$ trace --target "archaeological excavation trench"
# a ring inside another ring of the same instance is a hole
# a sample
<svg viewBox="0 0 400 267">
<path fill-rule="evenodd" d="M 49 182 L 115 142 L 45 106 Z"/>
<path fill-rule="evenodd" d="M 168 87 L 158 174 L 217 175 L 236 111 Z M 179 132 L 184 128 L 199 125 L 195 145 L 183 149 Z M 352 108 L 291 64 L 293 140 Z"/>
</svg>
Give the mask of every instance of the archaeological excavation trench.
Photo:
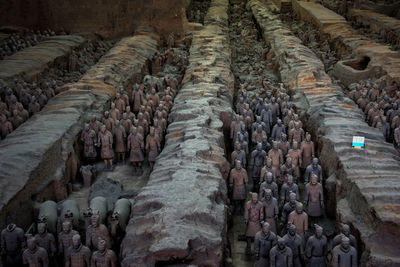
<svg viewBox="0 0 400 267">
<path fill-rule="evenodd" d="M 400 87 L 399 14 L 386 14 L 371 2 L 369 10 L 361 3 L 344 7 L 331 1 L 310 2 L 281 0 L 240 0 L 174 1 L 157 4 L 149 19 L 138 18 L 130 34 L 102 37 L 99 33 L 51 31 L 36 35 L 29 30 L 11 34 L 0 27 L 1 136 L 0 145 L 0 175 L 1 193 L 0 224 L 5 242 L 9 242 L 5 236 L 15 223 L 25 234 L 24 241 L 35 240 L 41 246 L 43 224 L 55 238 L 57 252 L 47 248 L 49 266 L 64 266 L 71 254 L 63 246 L 64 224 L 67 220 L 80 235 L 83 244 L 89 247 L 94 263 L 106 257 L 119 266 L 400 266 L 399 198 L 400 144 Z M 9 256 L 32 251 L 22 246 L 14 251 L 6 250 L 1 264 L 12 267 Z M 360 149 L 352 146 L 353 136 L 364 137 L 364 147 Z M 171 18 L 164 9 L 173 6 L 181 10 Z M 102 253 L 101 239 L 110 250 Z M 70 232 L 71 238 L 66 241 L 75 250 Z"/>
</svg>

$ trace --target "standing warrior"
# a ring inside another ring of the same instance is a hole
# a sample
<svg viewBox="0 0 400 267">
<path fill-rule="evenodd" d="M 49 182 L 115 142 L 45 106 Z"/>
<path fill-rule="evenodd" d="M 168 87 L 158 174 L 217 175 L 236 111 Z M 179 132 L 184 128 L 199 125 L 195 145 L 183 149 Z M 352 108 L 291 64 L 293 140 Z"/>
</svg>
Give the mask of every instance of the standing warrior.
<svg viewBox="0 0 400 267">
<path fill-rule="evenodd" d="M 262 148 L 262 144 L 258 143 L 256 148 L 251 154 L 251 160 L 250 165 L 253 166 L 252 178 L 253 180 L 253 187 L 252 191 L 257 193 L 259 187 L 261 170 L 263 166 L 264 159 L 266 155 L 266 153 Z"/>
<path fill-rule="evenodd" d="M 11 266 L 19 267 L 22 263 L 22 250 L 25 246 L 24 231 L 13 223 L 10 223 L 1 233 L 1 254 L 6 256 L 5 262 L 7 266 Z"/>
<path fill-rule="evenodd" d="M 272 196 L 272 191 L 269 189 L 265 189 L 264 192 L 264 199 L 263 197 L 262 202 L 264 209 L 264 220 L 269 223 L 271 231 L 277 235 L 276 219 L 277 221 L 279 212 L 277 199 Z"/>
<path fill-rule="evenodd" d="M 130 150 L 130 160 L 135 168 L 135 172 L 137 167 L 140 169 L 144 160 L 143 150 L 144 148 L 144 144 L 142 135 L 138 133 L 137 128 L 132 126 L 131 133 L 128 137 L 128 150 Z"/>
<path fill-rule="evenodd" d="M 277 241 L 277 239 L 276 234 L 271 231 L 270 230 L 270 226 L 268 222 L 264 222 L 262 226 L 262 230 L 256 233 L 255 238 L 254 247 L 254 251 L 256 258 L 256 260 L 255 267 L 262 267 L 269 266 L 269 254 L 271 249 L 276 245 Z"/>
<path fill-rule="evenodd" d="M 78 234 L 78 232 L 74 230 L 71 229 L 71 224 L 69 221 L 65 221 L 62 225 L 62 231 L 58 234 L 59 254 L 63 255 L 64 261 L 66 260 L 69 247 L 73 245 L 73 236 Z"/>
<path fill-rule="evenodd" d="M 108 167 L 108 163 L 110 164 L 109 169 L 113 169 L 113 159 L 114 155 L 112 146 L 113 142 L 113 138 L 112 134 L 108 131 L 106 130 L 106 126 L 102 124 L 100 132 L 98 134 L 98 146 L 101 147 L 101 157 L 104 161 L 106 170 Z"/>
<path fill-rule="evenodd" d="M 27 242 L 28 247 L 23 253 L 23 257 L 22 255 L 23 260 L 23 264 L 25 264 L 29 266 L 30 267 L 47 267 L 49 266 L 49 262 L 47 253 L 45 249 L 43 248 L 38 246 L 34 237 L 30 237 Z"/>
<path fill-rule="evenodd" d="M 153 126 L 152 128 L 151 126 L 149 135 L 146 138 L 146 151 L 148 151 L 148 159 L 150 166 L 151 170 L 153 168 L 155 160 L 159 154 L 160 148 L 160 142 L 158 138 L 155 134 L 155 131 Z"/>
<path fill-rule="evenodd" d="M 81 136 L 81 140 L 84 144 L 84 158 L 85 158 L 92 161 L 96 159 L 97 154 L 95 146 L 97 145 L 96 134 L 94 130 L 89 127 L 89 124 L 85 124 L 85 128 Z"/>
<path fill-rule="evenodd" d="M 239 212 L 242 213 L 243 205 L 246 198 L 246 186 L 248 182 L 248 178 L 246 170 L 242 169 L 241 162 L 237 160 L 235 163 L 235 168 L 232 169 L 230 173 L 229 185 L 230 189 L 232 192 L 232 199 L 234 203 L 234 214 L 238 209 L 238 205 L 240 210 Z"/>
<path fill-rule="evenodd" d="M 302 166 L 301 166 L 304 170 L 309 165 L 312 163 L 312 158 L 314 157 L 315 153 L 313 141 L 311 141 L 311 135 L 308 133 L 307 132 L 305 141 L 302 142 L 300 148 L 301 153 L 302 157 Z"/>
<path fill-rule="evenodd" d="M 347 237 L 343 236 L 341 242 L 341 244 L 334 247 L 332 255 L 332 266 L 335 267 L 341 267 L 345 266 L 352 267 L 357 267 L 357 253 L 356 249 L 352 246 L 350 246 L 350 239 Z"/>
<path fill-rule="evenodd" d="M 310 237 L 307 241 L 306 246 L 306 253 L 305 253 L 309 263 L 309 266 L 313 266 L 324 267 L 326 266 L 325 259 L 326 254 L 327 256 L 327 239 L 325 235 L 323 235 L 323 228 L 315 223 L 315 234 Z"/>
<path fill-rule="evenodd" d="M 89 248 L 81 244 L 81 238 L 79 234 L 77 234 L 73 236 L 72 241 L 73 245 L 72 246 L 68 248 L 67 255 L 65 262 L 65 267 L 90 267 L 90 262 L 91 252 Z"/>
<path fill-rule="evenodd" d="M 126 133 L 125 129 L 120 123 L 117 119 L 115 122 L 115 124 L 114 131 L 113 131 L 115 139 L 115 151 L 117 155 L 117 161 L 120 162 L 125 162 L 126 144 Z"/>
<path fill-rule="evenodd" d="M 91 267 L 116 267 L 117 265 L 117 261 L 115 253 L 111 250 L 107 248 L 107 243 L 104 239 L 100 239 L 99 238 L 97 248 L 98 246 L 98 250 L 94 252 L 91 261 Z"/>
<path fill-rule="evenodd" d="M 324 204 L 323 189 L 321 183 L 317 182 L 318 177 L 314 174 L 311 174 L 311 181 L 306 186 L 306 194 L 304 203 L 305 203 L 307 210 L 308 215 L 312 218 L 317 218 L 323 215 L 324 211 Z"/>
<path fill-rule="evenodd" d="M 252 193 L 252 198 L 251 200 L 247 202 L 244 217 L 246 226 L 246 237 L 247 243 L 246 250 L 246 254 L 250 254 L 251 250 L 251 241 L 255 236 L 255 234 L 261 230 L 261 222 L 263 221 L 264 217 L 263 206 L 258 200 L 258 194 L 256 193 Z"/>
</svg>

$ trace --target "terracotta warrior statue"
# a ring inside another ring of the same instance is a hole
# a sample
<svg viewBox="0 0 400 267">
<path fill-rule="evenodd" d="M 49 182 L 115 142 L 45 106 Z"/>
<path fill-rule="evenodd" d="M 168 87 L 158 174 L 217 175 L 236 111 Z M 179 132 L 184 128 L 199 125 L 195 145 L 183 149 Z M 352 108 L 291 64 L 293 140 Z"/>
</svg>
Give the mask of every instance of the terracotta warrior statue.
<svg viewBox="0 0 400 267">
<path fill-rule="evenodd" d="M 294 184 L 293 177 L 290 175 L 288 175 L 287 180 L 287 182 L 282 185 L 280 192 L 280 200 L 282 204 L 283 204 L 289 201 L 289 196 L 291 192 L 296 193 L 298 199 L 299 193 L 299 189 L 297 184 L 295 182 Z"/>
<path fill-rule="evenodd" d="M 25 246 L 24 231 L 13 223 L 7 225 L 6 229 L 2 230 L 1 235 L 1 255 L 5 257 L 5 262 L 6 266 L 16 267 L 21 266 L 22 262 L 22 250 Z"/>
<path fill-rule="evenodd" d="M 154 127 L 150 127 L 150 131 L 148 136 L 146 138 L 146 150 L 148 153 L 148 159 L 150 166 L 151 170 L 153 168 L 155 161 L 161 149 L 159 140 L 157 136 L 155 135 L 155 131 Z"/>
<path fill-rule="evenodd" d="M 308 215 L 313 218 L 321 217 L 324 213 L 324 204 L 323 189 L 321 183 L 317 183 L 318 177 L 314 174 L 315 173 L 311 174 L 311 181 L 306 186 L 306 194 L 304 202 L 306 206 Z"/>
<path fill-rule="evenodd" d="M 84 158 L 88 159 L 93 161 L 96 158 L 97 154 L 95 146 L 97 145 L 97 140 L 95 131 L 89 127 L 89 124 L 85 124 L 85 126 L 84 131 L 83 131 L 81 136 L 81 140 L 84 144 Z"/>
<path fill-rule="evenodd" d="M 308 231 L 308 216 L 303 210 L 303 204 L 297 201 L 296 205 L 296 209 L 290 213 L 288 219 L 288 223 L 291 223 L 295 225 L 297 230 L 297 234 L 298 234 L 303 238 L 305 238 L 306 234 Z"/>
<path fill-rule="evenodd" d="M 307 241 L 306 245 L 306 249 L 305 253 L 310 267 L 326 267 L 325 258 L 327 254 L 327 239 L 325 235 L 323 235 L 323 228 L 316 224 L 314 225 L 315 229 L 315 234 L 310 237 Z"/>
<path fill-rule="evenodd" d="M 313 141 L 311 141 L 311 135 L 308 133 L 307 132 L 305 141 L 302 142 L 300 148 L 301 153 L 302 157 L 302 166 L 300 166 L 304 169 L 312 163 L 312 158 L 313 158 L 315 154 L 315 150 Z"/>
<path fill-rule="evenodd" d="M 115 140 L 115 151 L 117 155 L 117 161 L 120 162 L 125 162 L 126 144 L 126 133 L 125 129 L 120 123 L 117 119 L 115 122 L 114 132 L 113 130 L 113 132 Z"/>
<path fill-rule="evenodd" d="M 261 223 L 264 219 L 264 212 L 263 205 L 259 202 L 257 193 L 252 193 L 252 197 L 250 201 L 247 202 L 244 216 L 246 227 L 246 242 L 247 240 L 246 253 L 250 255 L 251 249 L 251 243 L 252 239 L 256 236 L 254 235 L 261 230 Z"/>
<path fill-rule="evenodd" d="M 105 167 L 105 169 L 111 169 L 112 171 L 113 165 L 113 159 L 114 155 L 112 146 L 113 144 L 113 138 L 112 134 L 108 131 L 106 130 L 106 126 L 102 124 L 100 132 L 98 134 L 98 140 L 97 145 L 102 148 L 101 149 L 101 157 L 104 161 Z"/>
<path fill-rule="evenodd" d="M 241 161 L 243 169 L 244 168 L 246 168 L 246 154 L 242 148 L 240 143 L 239 142 L 235 142 L 235 149 L 231 154 L 231 160 L 233 164 L 236 160 L 237 160 Z"/>
<path fill-rule="evenodd" d="M 287 234 L 283 237 L 283 238 L 285 242 L 286 246 L 291 248 L 293 256 L 293 267 L 302 267 L 302 260 L 303 262 L 305 257 L 304 252 L 304 240 L 301 236 L 297 234 L 296 226 L 294 224 L 288 223 L 287 229 L 288 228 Z"/>
<path fill-rule="evenodd" d="M 341 244 L 341 241 L 343 237 L 346 237 L 350 239 L 350 245 L 356 249 L 357 251 L 357 241 L 355 237 L 350 233 L 350 229 L 349 225 L 345 224 L 341 224 L 341 233 L 335 236 L 332 243 L 332 247 L 336 247 L 336 246 Z"/>
<path fill-rule="evenodd" d="M 115 254 L 112 250 L 108 249 L 107 248 L 107 243 L 104 239 L 99 239 L 97 244 L 98 250 L 93 253 L 91 260 L 91 267 L 116 267 L 117 265 L 117 259 Z"/>
<path fill-rule="evenodd" d="M 284 267 L 282 266 L 292 267 L 293 265 L 293 254 L 291 248 L 287 246 L 284 239 L 283 238 L 279 238 L 277 244 L 274 248 L 271 249 L 270 254 L 270 267 Z"/>
<path fill-rule="evenodd" d="M 241 162 L 237 160 L 235 163 L 235 168 L 232 169 L 230 173 L 229 184 L 230 189 L 232 192 L 232 198 L 234 206 L 234 213 L 239 210 L 240 214 L 242 211 L 244 202 L 246 198 L 246 186 L 248 182 L 248 178 L 246 170 L 242 169 Z"/>
<path fill-rule="evenodd" d="M 75 234 L 72 238 L 72 246 L 69 247 L 66 255 L 65 266 L 66 267 L 90 267 L 90 263 L 91 253 L 90 249 L 82 244 L 81 242 L 81 238 L 79 234 Z"/>
<path fill-rule="evenodd" d="M 74 230 L 72 230 L 71 222 L 69 221 L 65 221 L 62 225 L 62 230 L 58 235 L 58 242 L 59 248 L 58 250 L 59 254 L 63 256 L 64 260 L 66 259 L 67 255 L 68 248 L 73 245 L 73 236 L 78 234 L 78 232 Z"/>
<path fill-rule="evenodd" d="M 274 233 L 270 230 L 270 226 L 268 222 L 264 222 L 262 226 L 262 230 L 256 233 L 255 237 L 254 248 L 254 252 L 256 259 L 255 267 L 262 267 L 269 266 L 269 254 L 271 249 L 275 246 L 277 242 L 277 238 L 275 233 Z"/>
<path fill-rule="evenodd" d="M 261 200 L 264 196 L 264 190 L 269 189 L 271 190 L 272 194 L 275 199 L 278 199 L 278 185 L 273 181 L 273 177 L 271 172 L 267 172 L 265 181 L 260 185 L 260 191 L 259 191 Z"/>
<path fill-rule="evenodd" d="M 311 174 L 315 174 L 316 175 L 318 179 L 318 183 L 321 183 L 322 185 L 322 168 L 319 164 L 318 162 L 318 158 L 313 158 L 312 162 L 308 167 L 307 165 L 306 171 L 304 176 L 304 180 L 305 184 L 309 183 L 311 176 Z"/>
<path fill-rule="evenodd" d="M 263 166 L 265 155 L 266 157 L 266 152 L 262 149 L 262 145 L 261 143 L 257 143 L 257 147 L 256 148 L 251 154 L 251 160 L 250 164 L 253 168 L 252 176 L 253 182 L 253 187 L 252 191 L 254 192 L 258 192 L 258 186 L 259 188 L 261 170 Z"/>
<path fill-rule="evenodd" d="M 34 238 L 37 245 L 40 247 L 45 249 L 50 263 L 53 263 L 54 257 L 57 251 L 57 249 L 54 235 L 53 234 L 48 232 L 46 223 L 38 223 L 37 229 L 38 231 Z"/>
<path fill-rule="evenodd" d="M 132 127 L 130 135 L 128 137 L 128 142 L 127 140 L 128 146 L 128 150 L 130 150 L 130 160 L 135 168 L 135 172 L 136 171 L 138 167 L 140 169 L 144 160 L 143 149 L 144 151 L 144 146 L 143 135 L 139 134 L 136 127 Z"/>
<path fill-rule="evenodd" d="M 349 266 L 350 267 L 356 267 L 358 266 L 357 261 L 358 261 L 357 257 L 357 253 L 356 249 L 352 246 L 350 244 L 350 240 L 347 236 L 343 236 L 341 240 L 341 244 L 334 247 L 333 251 L 332 252 L 332 266 L 335 267 Z"/>
<path fill-rule="evenodd" d="M 272 159 L 272 166 L 275 168 L 276 172 L 276 178 L 279 178 L 280 176 L 280 167 L 283 163 L 283 155 L 281 150 L 279 149 L 278 144 L 275 140 L 273 143 L 272 149 L 268 152 L 268 157 Z"/>
<path fill-rule="evenodd" d="M 38 246 L 34 237 L 30 237 L 27 242 L 27 244 L 28 248 L 24 251 L 22 258 L 23 258 L 23 264 L 25 264 L 29 266 L 30 267 L 47 267 L 49 266 L 49 262 L 47 253 L 45 249 L 41 247 Z"/>
<path fill-rule="evenodd" d="M 289 195 L 289 201 L 285 203 L 282 209 L 281 220 L 281 224 L 282 226 L 286 225 L 288 218 L 289 214 L 296 209 L 297 200 L 297 196 L 296 193 L 291 192 Z"/>
<path fill-rule="evenodd" d="M 98 249 L 97 244 L 98 246 L 98 239 L 102 239 L 106 241 L 107 243 L 107 247 L 111 246 L 109 232 L 106 226 L 102 224 L 100 224 L 100 217 L 98 212 L 94 211 L 92 216 L 91 217 L 91 223 L 88 227 L 86 231 L 86 246 L 90 248 Z"/>
<path fill-rule="evenodd" d="M 300 168 L 302 165 L 302 158 L 300 149 L 298 148 L 298 144 L 295 140 L 292 145 L 292 149 L 290 149 L 287 155 L 289 157 L 292 159 L 292 163 L 296 168 L 296 177 L 300 177 Z"/>
<path fill-rule="evenodd" d="M 264 197 L 262 198 L 262 202 L 264 209 L 264 221 L 268 222 L 270 226 L 271 231 L 276 234 L 277 234 L 277 229 L 276 222 L 278 218 L 279 211 L 278 207 L 278 203 L 277 199 L 272 196 L 272 191 L 269 189 L 265 189 L 264 192 Z"/>
</svg>

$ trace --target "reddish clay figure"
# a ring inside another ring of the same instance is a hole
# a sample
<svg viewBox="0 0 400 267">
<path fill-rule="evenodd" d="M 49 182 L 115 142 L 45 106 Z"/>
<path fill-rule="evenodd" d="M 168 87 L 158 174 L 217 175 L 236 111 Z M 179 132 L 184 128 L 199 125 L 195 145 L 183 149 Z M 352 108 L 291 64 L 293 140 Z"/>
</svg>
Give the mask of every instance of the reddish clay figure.
<svg viewBox="0 0 400 267">
<path fill-rule="evenodd" d="M 55 238 L 52 234 L 47 231 L 47 227 L 45 223 L 39 223 L 37 227 L 38 232 L 39 233 L 34 236 L 36 242 L 38 246 L 44 248 L 46 251 L 50 262 L 52 262 L 57 250 L 56 245 Z"/>
<path fill-rule="evenodd" d="M 91 260 L 91 267 L 116 267 L 117 265 L 117 261 L 115 253 L 111 250 L 107 248 L 107 244 L 105 240 L 99 238 L 97 248 L 98 246 L 98 250 L 93 253 Z"/>
<path fill-rule="evenodd" d="M 256 233 L 255 237 L 254 246 L 254 252 L 256 259 L 255 267 L 262 267 L 269 266 L 269 255 L 270 251 L 277 243 L 277 239 L 276 234 L 272 231 L 270 229 L 270 225 L 268 222 L 264 222 L 262 226 L 262 230 Z"/>
<path fill-rule="evenodd" d="M 91 253 L 90 249 L 82 244 L 81 242 L 81 238 L 79 234 L 77 234 L 72 237 L 72 246 L 68 248 L 68 251 L 66 255 L 65 266 L 66 267 L 90 267 L 90 263 Z"/>
<path fill-rule="evenodd" d="M 273 180 L 273 176 L 271 172 L 267 172 L 265 181 L 260 185 L 260 198 L 262 199 L 264 196 L 264 190 L 269 189 L 270 189 L 274 198 L 278 199 L 278 186 Z"/>
<path fill-rule="evenodd" d="M 148 132 L 149 128 L 149 126 L 148 122 L 144 119 L 143 115 L 144 114 L 139 112 L 138 115 L 137 123 L 137 127 L 142 127 L 143 131 L 143 136 L 146 136 Z"/>
<path fill-rule="evenodd" d="M 283 238 L 287 247 L 288 247 L 292 250 L 293 258 L 293 267 L 302 267 L 302 263 L 300 262 L 304 261 L 305 256 L 304 253 L 304 243 L 303 238 L 299 235 L 297 234 L 296 227 L 294 224 L 288 223 L 288 231 L 286 235 Z"/>
<path fill-rule="evenodd" d="M 279 238 L 276 246 L 271 249 L 270 254 L 270 267 L 292 267 L 293 265 L 293 254 L 291 248 L 287 246 L 285 241 L 283 238 Z"/>
<path fill-rule="evenodd" d="M 24 252 L 22 257 L 23 259 L 23 264 L 25 264 L 29 266 L 30 267 L 47 267 L 49 266 L 49 262 L 47 253 L 45 249 L 41 247 L 37 246 L 36 239 L 32 237 L 28 239 L 27 243 L 28 247 Z"/>
<path fill-rule="evenodd" d="M 274 141 L 272 149 L 268 152 L 268 157 L 272 159 L 272 166 L 275 168 L 276 172 L 276 176 L 277 178 L 280 177 L 280 167 L 283 163 L 283 155 L 281 150 L 279 149 L 278 144 L 278 143 Z"/>
<path fill-rule="evenodd" d="M 292 149 L 290 149 L 287 156 L 291 158 L 292 160 L 292 164 L 295 165 L 296 169 L 296 177 L 300 177 L 300 166 L 302 166 L 302 157 L 300 149 L 298 147 L 298 143 L 295 141 L 294 140 L 292 147 Z"/>
<path fill-rule="evenodd" d="M 262 144 L 258 143 L 256 148 L 251 154 L 251 158 L 250 165 L 252 166 L 253 170 L 252 174 L 253 184 L 253 192 L 257 192 L 259 187 L 261 170 L 263 166 L 265 155 L 266 157 L 266 153 L 262 148 Z"/>
<path fill-rule="evenodd" d="M 125 162 L 126 144 L 126 133 L 125 129 L 120 123 L 117 119 L 115 122 L 115 126 L 113 134 L 114 134 L 115 142 L 115 151 L 117 155 L 117 161 L 120 162 Z"/>
<path fill-rule="evenodd" d="M 296 209 L 289 214 L 288 221 L 296 226 L 297 232 L 302 238 L 305 238 L 305 234 L 307 233 L 308 229 L 308 216 L 303 210 L 303 204 L 299 202 L 297 203 L 296 204 Z"/>
<path fill-rule="evenodd" d="M 230 137 L 233 141 L 237 140 L 237 133 L 240 131 L 242 122 L 240 119 L 240 116 L 237 114 L 236 113 L 232 121 L 230 128 Z"/>
<path fill-rule="evenodd" d="M 241 163 L 243 168 L 246 168 L 246 155 L 239 142 L 235 142 L 235 149 L 231 154 L 231 160 L 233 164 L 236 160 L 239 160 Z"/>
<path fill-rule="evenodd" d="M 93 160 L 96 158 L 97 154 L 95 147 L 97 143 L 96 134 L 94 130 L 89 127 L 89 124 L 85 124 L 85 128 L 81 136 L 81 140 L 84 144 L 84 156 L 86 159 Z"/>
<path fill-rule="evenodd" d="M 58 235 L 58 240 L 59 248 L 58 250 L 59 254 L 63 256 L 64 260 L 66 260 L 67 256 L 67 252 L 68 248 L 72 246 L 73 244 L 72 240 L 73 236 L 78 234 L 78 232 L 72 229 L 71 223 L 69 221 L 65 221 L 62 225 L 62 230 Z"/>
<path fill-rule="evenodd" d="M 98 241 L 100 238 L 106 241 L 107 243 L 107 247 L 111 246 L 110 238 L 108 230 L 106 226 L 102 224 L 100 224 L 100 217 L 98 213 L 98 212 L 94 211 L 93 213 L 94 213 L 91 218 L 91 223 L 88 227 L 86 231 L 86 246 L 91 249 L 94 248 L 94 249 L 98 249 L 97 244 L 98 246 Z"/>
<path fill-rule="evenodd" d="M 127 118 L 133 122 L 134 119 L 136 118 L 134 113 L 131 111 L 131 107 L 129 106 L 127 106 L 126 109 Z"/>
<path fill-rule="evenodd" d="M 110 117 L 110 115 L 108 111 L 107 110 L 104 114 L 103 123 L 106 127 L 107 130 L 111 132 L 113 132 L 114 124 L 114 119 Z"/>
<path fill-rule="evenodd" d="M 321 184 L 317 182 L 318 178 L 315 174 L 311 174 L 311 181 L 306 186 L 306 194 L 304 203 L 305 203 L 307 210 L 308 215 L 311 217 L 319 217 L 323 215 L 324 208 L 324 204 L 323 189 Z"/>
<path fill-rule="evenodd" d="M 311 141 L 311 135 L 308 133 L 307 132 L 305 141 L 302 142 L 301 145 L 300 149 L 302 157 L 302 167 L 303 169 L 307 168 L 308 165 L 310 165 L 315 154 L 313 141 Z"/>
<path fill-rule="evenodd" d="M 282 185 L 280 193 L 280 199 L 283 204 L 289 201 L 289 196 L 291 192 L 295 193 L 298 199 L 299 193 L 298 185 L 294 183 L 293 178 L 291 175 L 288 175 L 287 180 L 287 182 Z"/>
<path fill-rule="evenodd" d="M 120 125 L 125 129 L 125 132 L 129 132 L 132 126 L 132 122 L 128 117 L 127 113 L 123 113 L 122 118 L 120 121 Z"/>
<path fill-rule="evenodd" d="M 234 210 L 236 211 L 239 205 L 240 210 L 244 209 L 243 208 L 243 203 L 246 198 L 246 186 L 248 182 L 248 178 L 246 170 L 244 170 L 241 166 L 241 162 L 236 160 L 235 164 L 235 168 L 232 169 L 230 173 L 229 184 L 230 189 L 232 190 L 232 199 L 234 203 Z"/>
<path fill-rule="evenodd" d="M 251 200 L 247 202 L 244 216 L 246 227 L 246 238 L 247 242 L 246 253 L 250 255 L 251 245 L 251 241 L 253 237 L 254 239 L 255 234 L 261 230 L 261 223 L 264 219 L 264 212 L 263 205 L 258 200 L 258 194 L 256 193 L 252 193 L 252 198 Z"/>
<path fill-rule="evenodd" d="M 281 150 L 284 158 L 286 158 L 290 149 L 290 144 L 287 140 L 287 135 L 283 133 L 282 134 L 280 140 L 280 142 L 278 144 L 279 149 Z"/>
<path fill-rule="evenodd" d="M 264 220 L 269 223 L 271 231 L 277 234 L 276 219 L 277 221 L 279 212 L 277 199 L 272 196 L 272 191 L 269 189 L 265 189 L 264 192 L 264 199 L 263 197 L 262 202 L 264 209 Z"/>
<path fill-rule="evenodd" d="M 358 266 L 357 261 L 358 261 L 357 257 L 357 253 L 356 249 L 352 246 L 350 244 L 350 239 L 347 237 L 343 236 L 341 240 L 341 244 L 336 246 L 335 246 L 332 252 L 332 266 L 335 267 L 342 267 L 346 266 L 351 267 L 356 267 Z"/>
<path fill-rule="evenodd" d="M 307 184 L 310 180 L 312 174 L 314 174 L 316 175 L 318 179 L 318 183 L 322 183 L 322 168 L 318 163 L 318 158 L 313 158 L 312 163 L 308 166 L 307 166 L 304 177 L 304 182 Z"/>
<path fill-rule="evenodd" d="M 19 267 L 22 263 L 22 250 L 25 246 L 24 231 L 13 223 L 7 225 L 6 229 L 2 230 L 1 235 L 1 255 L 5 257 L 5 262 L 6 266 L 14 267 L 12 266 Z"/>
<path fill-rule="evenodd" d="M 132 94 L 131 102 L 133 106 L 133 111 L 136 113 L 138 113 L 141 105 L 144 103 L 144 98 L 143 91 L 141 90 L 139 90 L 139 86 L 136 86 Z"/>
<path fill-rule="evenodd" d="M 274 126 L 272 130 L 272 132 L 271 136 L 272 140 L 277 141 L 282 141 L 282 138 L 284 134 L 286 138 L 286 132 L 285 127 L 280 119 L 278 119 L 276 124 Z M 286 152 L 287 154 L 287 149 Z"/>
<path fill-rule="evenodd" d="M 104 161 L 105 167 L 106 170 L 107 168 L 112 169 L 113 167 L 113 159 L 114 155 L 112 146 L 113 144 L 113 138 L 112 134 L 108 131 L 106 129 L 105 125 L 102 125 L 101 128 L 100 132 L 98 134 L 98 140 L 97 145 L 102 148 L 101 149 L 101 157 Z M 109 168 L 108 166 L 109 163 Z"/>
<path fill-rule="evenodd" d="M 152 128 L 151 126 L 149 135 L 146 138 L 146 150 L 148 153 L 148 159 L 150 166 L 151 170 L 153 168 L 155 160 L 159 154 L 160 149 L 160 143 L 158 138 L 155 134 L 155 131 L 153 126 Z"/>
<path fill-rule="evenodd" d="M 127 140 L 128 146 L 128 150 L 130 150 L 130 160 L 134 166 L 136 171 L 136 167 L 141 168 L 144 158 L 143 152 L 144 146 L 143 138 L 141 134 L 139 134 L 136 127 L 132 127 L 131 133 L 128 137 L 128 142 Z"/>
<path fill-rule="evenodd" d="M 304 139 L 304 130 L 300 127 L 300 123 L 296 122 L 298 123 L 295 123 L 295 128 L 290 131 L 289 134 L 289 142 L 292 143 L 294 141 L 298 141 L 296 142 L 301 143 Z"/>
<path fill-rule="evenodd" d="M 327 254 L 327 239 L 325 235 L 323 235 L 323 228 L 315 223 L 315 234 L 313 235 L 307 240 L 305 254 L 307 258 L 309 266 L 312 267 L 326 267 L 325 258 Z"/>
<path fill-rule="evenodd" d="M 109 112 L 112 119 L 113 119 L 115 120 L 113 121 L 118 120 L 121 118 L 121 112 L 115 107 L 115 103 L 111 103 L 111 108 Z"/>
</svg>

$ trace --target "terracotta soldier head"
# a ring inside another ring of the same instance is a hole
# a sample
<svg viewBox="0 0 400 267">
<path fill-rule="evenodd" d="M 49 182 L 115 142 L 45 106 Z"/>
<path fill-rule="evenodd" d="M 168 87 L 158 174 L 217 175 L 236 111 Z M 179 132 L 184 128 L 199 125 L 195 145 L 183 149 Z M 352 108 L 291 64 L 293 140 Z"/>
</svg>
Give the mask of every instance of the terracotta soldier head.
<svg viewBox="0 0 400 267">
<path fill-rule="evenodd" d="M 312 161 L 312 166 L 314 169 L 318 167 L 318 158 L 314 157 Z"/>
<path fill-rule="evenodd" d="M 313 172 L 311 175 L 311 183 L 312 185 L 316 185 L 318 183 L 318 179 L 317 174 L 316 176 Z"/>
<path fill-rule="evenodd" d="M 236 160 L 235 162 L 235 166 L 236 170 L 241 170 L 241 161 L 240 160 Z"/>
<path fill-rule="evenodd" d="M 106 131 L 106 126 L 104 125 L 102 125 L 100 129 L 101 131 L 101 133 L 105 133 Z"/>
<path fill-rule="evenodd" d="M 287 184 L 289 185 L 293 185 L 293 176 L 291 175 L 287 175 Z"/>
<path fill-rule="evenodd" d="M 296 193 L 292 192 L 289 194 L 289 202 L 292 204 L 294 204 L 296 201 L 297 196 Z M 297 206 L 296 207 L 297 209 Z"/>
<path fill-rule="evenodd" d="M 71 223 L 69 221 L 65 221 L 64 223 L 63 221 L 62 228 L 63 232 L 65 233 L 69 233 L 71 230 Z"/>
<path fill-rule="evenodd" d="M 289 222 L 288 225 L 288 234 L 293 237 L 294 236 L 296 235 L 296 225 L 292 223 Z"/>
<path fill-rule="evenodd" d="M 91 225 L 94 227 L 98 227 L 100 224 L 100 218 L 99 213 L 98 211 L 94 211 L 91 217 Z"/>
<path fill-rule="evenodd" d="M 270 231 L 270 224 L 268 222 L 264 222 L 262 225 L 262 230 L 264 234 L 268 234 Z"/>
<path fill-rule="evenodd" d="M 296 204 L 296 213 L 298 214 L 302 214 L 303 212 L 303 204 L 299 202 Z"/>
<path fill-rule="evenodd" d="M 343 236 L 341 240 L 341 249 L 344 251 L 348 251 L 350 247 L 350 239 L 348 237 L 344 236 Z"/>
<path fill-rule="evenodd" d="M 251 194 L 252 200 L 252 201 L 255 205 L 258 201 L 258 194 L 257 193 L 253 193 Z"/>
<path fill-rule="evenodd" d="M 80 247 L 81 245 L 81 238 L 79 234 L 75 234 L 72 238 L 73 247 L 76 249 Z"/>
<path fill-rule="evenodd" d="M 272 197 L 272 190 L 270 189 L 264 189 L 264 197 L 268 202 Z"/>
<path fill-rule="evenodd" d="M 316 224 L 314 224 L 315 230 L 315 235 L 318 239 L 322 238 L 323 232 L 323 228 L 320 226 Z"/>
<path fill-rule="evenodd" d="M 267 172 L 266 177 L 266 179 L 267 183 L 271 184 L 273 180 L 273 174 L 271 172 Z"/>
</svg>

